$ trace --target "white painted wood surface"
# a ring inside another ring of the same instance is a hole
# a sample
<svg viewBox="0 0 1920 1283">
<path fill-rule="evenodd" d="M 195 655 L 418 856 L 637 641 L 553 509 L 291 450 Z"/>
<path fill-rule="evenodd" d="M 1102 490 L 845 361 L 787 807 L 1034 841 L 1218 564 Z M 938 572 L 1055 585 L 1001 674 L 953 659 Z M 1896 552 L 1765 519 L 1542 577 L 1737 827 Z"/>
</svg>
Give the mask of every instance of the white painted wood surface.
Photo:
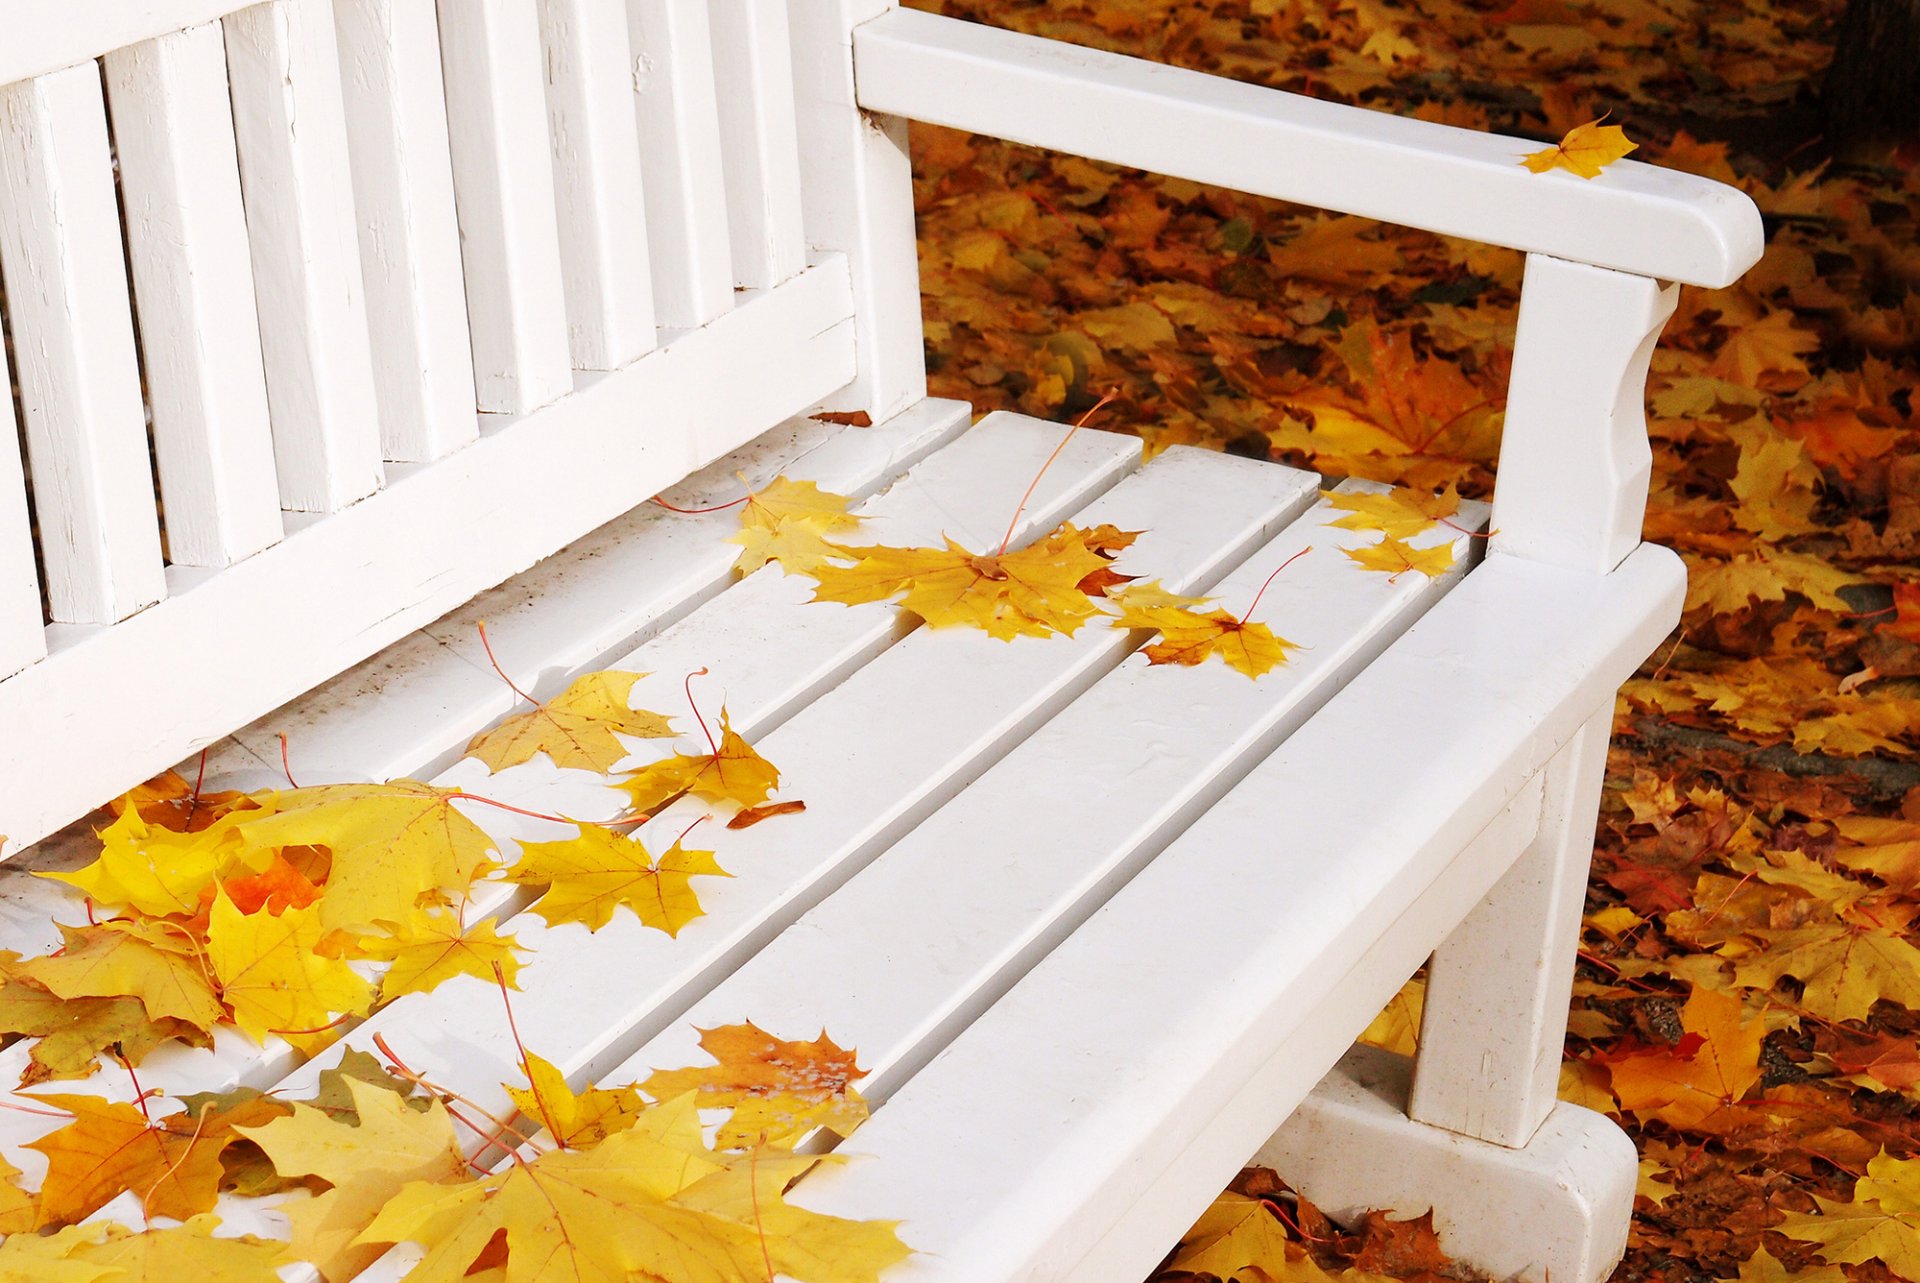
<svg viewBox="0 0 1920 1283">
<path fill-rule="evenodd" d="M 860 104 L 866 108 L 1206 183 L 1642 275 L 1711 287 L 1728 285 L 1759 259 L 1763 238 L 1758 209 L 1742 191 L 1710 180 L 1629 160 L 1616 162 L 1593 181 L 1560 170 L 1536 175 L 1519 164 L 1539 143 L 1346 106 L 920 11 L 894 10 L 855 29 L 855 56 Z"/>
<path fill-rule="evenodd" d="M 112 52 L 102 60 L 112 117 L 155 455 L 164 503 L 167 559 L 174 565 L 220 568 L 279 541 L 282 528 L 255 296 L 227 83 L 225 45 L 220 24 L 209 23 Z"/>
<path fill-rule="evenodd" d="M 717 680 L 695 688 L 710 723 L 726 703 L 736 729 L 753 739 L 896 641 L 904 630 L 898 608 L 883 602 L 831 610 L 811 602 L 809 583 L 770 567 L 754 574 L 620 660 L 616 667 L 650 674 L 633 688 L 635 705 L 670 711 L 686 707 L 681 684 L 690 668 L 711 665 Z M 911 541 L 935 539 L 944 529 L 978 544 L 994 537 L 1065 429 L 1005 415 L 932 457 L 866 505 L 877 525 Z M 427 1073 L 463 1075 L 500 1098 L 496 1063 L 464 1037 L 431 1038 L 425 1030 L 472 1030 L 497 1010 L 498 992 L 489 985 L 450 985 L 394 1003 L 345 1036 L 344 1045 L 367 1046 L 376 1031 L 413 1046 L 426 1041 Z M 211 1053 L 170 1045 L 143 1062 L 141 1078 L 147 1088 L 192 1091 L 194 1083 L 269 1085 L 298 1064 L 292 1050 L 277 1038 L 260 1048 L 231 1029 L 222 1029 Z M 1072 441 L 1035 491 L 1016 537 L 1030 539 L 1114 484 L 1138 462 L 1138 443 L 1128 439 L 1089 433 Z M 438 783 L 484 788 L 488 796 L 585 816 L 617 814 L 624 801 L 587 772 L 558 772 L 543 760 L 492 776 L 471 759 L 440 775 Z M 570 987 L 570 966 L 559 951 L 586 942 L 590 953 L 651 930 L 586 932 L 519 921 L 513 929 L 541 939 L 549 980 Z M 561 1034 L 546 1021 L 569 1027 L 573 1037 L 595 1033 L 576 1005 L 544 1003 L 535 995 L 522 1021 L 526 1036 L 561 1051 Z M 571 828 L 481 809 L 472 818 L 497 837 L 565 837 Z M 528 898 L 515 887 L 493 883 L 478 890 L 468 912 L 476 917 Z M 35 1135 L 44 1118 L 0 1113 L 0 1148 Z M 26 1046 L 0 1050 L 0 1081 L 24 1068 Z M 88 1087 L 111 1094 L 128 1089 L 104 1078 Z M 307 1081 L 324 1064 L 299 1070 Z M 74 897 L 70 918 L 85 911 Z M 657 841 L 663 818 L 648 833 Z"/>
<path fill-rule="evenodd" d="M 1460 1134 L 1514 1148 L 1525 1146 L 1555 1108 L 1582 915 L 1612 721 L 1612 700 L 1590 717 L 1546 770 L 1540 832 L 1493 891 L 1436 950 L 1430 963 L 1410 1112 L 1414 1119 Z"/>
<path fill-rule="evenodd" d="M 27 500 L 26 483 L 11 395 L 0 399 L 0 679 L 12 674 L 45 656 L 44 619 Z M 4 338 L 0 338 L 0 382 L 11 379 Z"/>
<path fill-rule="evenodd" d="M 539 12 L 546 65 L 546 90 L 572 364 L 578 369 L 615 370 L 653 348 L 656 341 L 638 132 L 633 103 L 633 63 L 624 0 L 539 0 Z"/>
<path fill-rule="evenodd" d="M 572 386 L 543 64 L 536 0 L 475 0 L 438 6 L 456 199 L 466 276 L 478 408 L 491 413 L 523 414 L 564 396 Z"/>
<path fill-rule="evenodd" d="M 383 457 L 389 461 L 433 460 L 474 440 L 478 426 L 459 231 L 454 205 L 447 111 L 434 0 L 334 0 L 337 38 Z"/>
<path fill-rule="evenodd" d="M 6 12 L 6 39 L 0 43 L 0 84 L 9 84 L 92 60 L 108 52 L 220 18 L 258 0 L 94 0 L 87 6 L 85 22 L 76 21 L 72 0 L 9 0 Z"/>
<path fill-rule="evenodd" d="M 1485 892 L 1531 834 L 1537 813 L 1497 844 L 1474 877 L 1441 876 L 1660 638 L 1678 617 L 1685 572 L 1673 553 L 1646 546 L 1605 579 L 1505 557 L 1491 557 L 891 1099 L 840 1152 L 870 1157 L 802 1181 L 797 1201 L 842 1215 L 904 1217 L 919 1255 L 899 1268 L 901 1279 L 1093 1278 L 1078 1263 L 1114 1234 L 1102 1262 L 1143 1273 L 1258 1143 L 1253 1129 L 1188 1173 L 1185 1200 L 1158 1199 L 1146 1232 L 1127 1222 L 1157 1173 L 1173 1165 L 1208 1121 L 1275 1056 L 1325 1069 L 1376 1009 L 1350 1004 L 1317 1024 L 1305 1019 L 1387 932 L 1411 968 Z M 1414 923 L 1401 918 L 1430 891 L 1469 897 Z M 1279 1123 L 1311 1086 L 1265 1099 L 1268 1126 Z M 1425 734 L 1382 735 L 1417 709 Z M 1407 972 L 1366 975 L 1384 1000 Z M 939 1181 L 901 1182 L 900 1171 L 940 1171 Z M 1356 806 L 1353 781 L 1379 781 Z"/>
<path fill-rule="evenodd" d="M 1494 523 L 1497 547 L 1515 555 L 1600 573 L 1610 570 L 1639 544 L 1652 461 L 1645 423 L 1645 377 L 1659 333 L 1677 304 L 1678 286 L 1532 253 L 1527 260 L 1497 476 Z"/>
<path fill-rule="evenodd" d="M 106 117 L 98 67 L 91 63 L 0 88 L 0 249 L 46 582 L 53 620 L 102 625 L 126 618 L 166 595 L 118 212 L 111 172 Z"/>
<path fill-rule="evenodd" d="M 894 0 L 807 0 L 790 8 L 796 126 L 800 144 L 804 230 L 811 250 L 844 253 L 851 267 L 857 315 L 858 372 L 855 380 L 831 402 L 834 409 L 865 412 L 878 422 L 925 396 L 926 386 L 907 122 L 901 117 L 864 113 L 855 98 L 852 32 L 858 24 L 893 9 Z"/>
<path fill-rule="evenodd" d="M 789 0 L 708 0 L 717 94 L 721 162 L 725 183 L 734 282 L 751 289 L 777 284 L 801 269 L 805 262 L 799 146 L 796 130 L 792 48 L 788 18 Z"/>
<path fill-rule="evenodd" d="M 1378 1048 L 1356 1044 L 1254 1156 L 1254 1164 L 1275 1168 L 1336 1222 L 1352 1223 L 1371 1210 L 1388 1209 L 1398 1220 L 1431 1212 L 1442 1249 L 1494 1277 L 1534 1283 L 1602 1283 L 1625 1250 L 1638 1174 L 1639 1153 L 1618 1125 L 1598 1113 L 1559 1101 L 1523 1149 L 1508 1148 L 1411 1121 L 1407 1115 L 1413 1066 L 1407 1059 Z"/>
<path fill-rule="evenodd" d="M 852 375 L 851 304 L 844 261 L 831 259 L 616 374 L 584 378 L 580 390 L 548 410 L 503 423 L 469 448 L 401 477 L 383 493 L 329 518 L 300 524 L 276 547 L 218 573 L 175 570 L 171 600 L 113 628 L 50 629 L 49 658 L 0 685 L 0 724 L 42 727 L 39 737 L 0 741 L 0 810 L 17 842 L 29 842 L 347 667 L 618 515 L 651 494 L 843 385 Z M 120 697 L 130 672 L 153 673 L 137 706 Z M 742 351 L 756 354 L 755 378 L 737 377 Z M 109 752 L 96 731 L 110 721 L 116 733 Z M 673 430 L 646 432 L 649 421 Z"/>
<path fill-rule="evenodd" d="M 490 667 L 475 627 L 486 620 L 489 642 L 522 688 L 544 699 L 583 673 L 608 667 L 734 583 L 736 508 L 687 515 L 649 503 L 640 506 L 209 748 L 205 768 L 208 789 L 279 787 L 284 782 L 277 735 L 287 733 L 291 759 L 302 776 L 330 781 L 432 778 L 457 761 L 471 736 L 512 712 L 519 702 Z M 962 433 L 972 418 L 965 403 L 929 399 L 894 419 L 856 433 L 802 415 L 714 462 L 663 494 L 676 507 L 706 507 L 739 497 L 742 473 L 759 485 L 779 475 L 812 480 L 825 489 L 864 500 Z M 91 832 L 82 821 L 0 865 L 0 938 L 25 955 L 53 952 L 61 943 L 54 922 L 75 918 L 71 888 L 31 876 L 37 870 L 72 868 L 90 858 Z M 187 778 L 199 774 L 200 762 L 190 757 L 175 768 Z"/>
<path fill-rule="evenodd" d="M 735 281 L 729 241 L 727 199 L 720 160 L 720 132 L 711 37 L 705 0 L 626 0 L 634 62 L 633 83 L 645 187 L 646 218 L 657 321 L 664 327 L 685 328 L 704 324 L 731 308 Z"/>
<path fill-rule="evenodd" d="M 838 1043 L 859 1049 L 862 1097 L 879 1104 L 1317 709 L 1460 577 L 1472 549 L 1467 535 L 1438 528 L 1416 538 L 1420 546 L 1452 545 L 1461 569 L 1446 577 L 1359 575 L 1342 550 L 1372 543 L 1378 536 L 1333 527 L 1342 514 L 1323 501 L 1275 536 L 1208 591 L 1228 610 L 1244 610 L 1276 567 L 1308 548 L 1275 582 L 1255 616 L 1301 647 L 1288 664 L 1254 681 L 1216 661 L 1194 667 L 1154 666 L 1135 653 L 840 889 L 796 922 L 605 1078 L 615 1082 L 644 1078 L 652 1068 L 700 1063 L 697 1029 L 748 1020 L 784 1038 L 826 1028 Z M 1189 492 L 1216 495 L 1279 485 L 1292 474 L 1262 463 L 1188 460 L 1177 446 L 1154 463 L 1187 470 Z M 1484 507 L 1461 523 L 1484 522 Z M 1384 489 L 1350 480 L 1348 489 Z"/>
<path fill-rule="evenodd" d="M 378 414 L 352 198 L 352 185 L 331 0 L 272 0 L 235 12 L 224 21 L 233 108 L 282 509 L 330 513 L 367 496 L 381 485 Z"/>
</svg>

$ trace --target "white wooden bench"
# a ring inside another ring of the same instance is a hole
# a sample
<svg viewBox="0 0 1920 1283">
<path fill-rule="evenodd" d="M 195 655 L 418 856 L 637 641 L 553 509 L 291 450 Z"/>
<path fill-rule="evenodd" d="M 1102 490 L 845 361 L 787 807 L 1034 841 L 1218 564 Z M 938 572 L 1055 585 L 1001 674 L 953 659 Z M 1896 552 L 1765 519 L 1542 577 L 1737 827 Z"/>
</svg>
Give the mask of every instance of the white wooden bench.
<svg viewBox="0 0 1920 1283">
<path fill-rule="evenodd" d="M 577 1085 L 694 1061 L 693 1027 L 735 1021 L 858 1047 L 876 1116 L 841 1147 L 869 1159 L 809 1176 L 794 1201 L 847 1215 L 899 1218 L 916 1254 L 888 1279 L 1120 1281 L 1141 1277 L 1255 1151 L 1331 1211 L 1434 1208 L 1445 1246 L 1495 1275 L 1594 1283 L 1623 1251 L 1636 1156 L 1610 1121 L 1554 1099 L 1565 1008 L 1615 689 L 1677 620 L 1684 579 L 1676 556 L 1638 541 L 1649 467 L 1641 401 L 1648 357 L 1681 283 L 1724 287 L 1759 256 L 1759 217 L 1738 191 L 1628 161 L 1590 182 L 1519 166 L 1531 144 L 1315 101 L 864 0 L 440 0 L 89 0 L 11 0 L 0 50 L 0 259 L 26 458 L 0 399 L 0 824 L 9 839 L 1 946 L 47 953 L 83 907 L 63 886 L 26 875 L 84 860 L 91 808 L 207 747 L 210 784 L 273 785 L 284 731 L 301 780 L 486 777 L 461 746 L 516 705 L 479 650 L 482 618 L 502 664 L 541 699 L 595 667 L 646 671 L 634 704 L 677 712 L 686 673 L 709 718 L 724 704 L 808 809 L 711 842 L 732 879 L 701 888 L 708 913 L 671 939 L 622 914 L 596 934 L 522 915 L 521 1033 Z M 873 539 L 991 544 L 1065 429 L 925 397 L 905 122 L 923 120 L 1523 250 L 1528 257 L 1495 503 L 1485 558 L 1446 579 L 1357 573 L 1309 474 L 1178 448 L 1143 466 L 1131 439 L 1082 432 L 1042 476 L 1015 537 L 1032 538 L 1067 517 L 1146 531 L 1119 568 L 1244 605 L 1275 565 L 1310 544 L 1261 611 L 1304 650 L 1258 682 L 1220 666 L 1148 667 L 1138 635 L 1101 627 L 1047 640 L 920 629 L 894 605 L 826 606 L 773 566 L 731 583 L 733 513 L 676 514 L 645 499 L 699 508 L 784 472 L 863 499 Z M 489 1103 L 519 1074 L 491 985 L 461 979 L 374 1012 L 343 1045 L 385 1037 L 428 1077 Z M 223 1029 L 211 1052 L 167 1046 L 141 1068 L 144 1085 L 172 1092 L 308 1082 L 326 1062 Z M 490 794 L 587 818 L 619 809 L 599 780 L 537 760 L 490 778 Z M 1419 1065 L 1350 1045 L 1374 1012 L 1432 955 Z M 0 1110 L 0 1151 L 36 1180 L 42 1117 Z M 501 842 L 563 834 L 547 821 L 478 816 Z M 514 914 L 528 891 L 494 883 L 474 909 Z M 675 803 L 641 831 L 671 839 L 693 815 Z M 817 408 L 870 414 L 871 428 L 808 419 Z M 19 1043 L 0 1052 L 0 1083 L 26 1064 Z M 364 1277 L 399 1277 L 404 1244 Z M 130 1095 L 114 1074 L 85 1089 Z"/>
</svg>

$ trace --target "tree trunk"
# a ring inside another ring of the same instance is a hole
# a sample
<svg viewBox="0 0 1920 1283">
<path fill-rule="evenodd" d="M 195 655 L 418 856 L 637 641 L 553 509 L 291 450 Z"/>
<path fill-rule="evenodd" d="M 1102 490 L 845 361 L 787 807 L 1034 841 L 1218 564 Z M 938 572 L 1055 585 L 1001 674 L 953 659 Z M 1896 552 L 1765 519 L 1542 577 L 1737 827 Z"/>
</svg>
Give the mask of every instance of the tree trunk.
<svg viewBox="0 0 1920 1283">
<path fill-rule="evenodd" d="M 1825 77 L 1823 95 L 1828 135 L 1836 147 L 1902 141 L 1920 137 L 1920 0 L 1849 0 L 1836 35 L 1835 53 Z"/>
</svg>

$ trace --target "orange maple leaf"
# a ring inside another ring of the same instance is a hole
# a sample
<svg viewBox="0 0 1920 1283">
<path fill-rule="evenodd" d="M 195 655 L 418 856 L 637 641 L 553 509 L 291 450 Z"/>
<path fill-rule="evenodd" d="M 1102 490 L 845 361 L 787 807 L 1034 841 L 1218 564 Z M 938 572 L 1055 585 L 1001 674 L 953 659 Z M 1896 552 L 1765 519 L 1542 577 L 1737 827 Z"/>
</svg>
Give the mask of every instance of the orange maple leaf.
<svg viewBox="0 0 1920 1283">
<path fill-rule="evenodd" d="M 1609 1062 L 1610 1084 L 1622 1107 L 1644 1118 L 1661 1119 L 1680 1128 L 1698 1128 L 1717 1113 L 1740 1100 L 1760 1077 L 1759 1054 L 1766 1032 L 1763 1020 L 1744 1021 L 1741 1000 L 1697 986 L 1681 1011 L 1681 1022 L 1688 1036 L 1680 1046 L 1639 1050 Z"/>
<path fill-rule="evenodd" d="M 867 1117 L 867 1106 L 850 1084 L 866 1073 L 857 1066 L 855 1051 L 837 1046 L 824 1032 L 811 1042 L 778 1039 L 751 1022 L 700 1030 L 700 1046 L 715 1058 L 716 1065 L 656 1071 L 640 1086 L 648 1095 L 661 1102 L 692 1091 L 700 1108 L 728 1108 L 733 1112 L 718 1132 L 717 1143 L 724 1148 L 747 1148 L 759 1143 L 790 1143 L 824 1125 L 844 1138 Z"/>
<path fill-rule="evenodd" d="M 763 803 L 779 783 L 779 771 L 732 728 L 724 705 L 721 711 L 721 736 L 716 744 L 709 735 L 709 754 L 677 754 L 650 764 L 617 781 L 615 785 L 628 794 L 634 810 L 649 814 L 683 793 L 711 802 L 731 802 L 747 808 Z"/>
</svg>

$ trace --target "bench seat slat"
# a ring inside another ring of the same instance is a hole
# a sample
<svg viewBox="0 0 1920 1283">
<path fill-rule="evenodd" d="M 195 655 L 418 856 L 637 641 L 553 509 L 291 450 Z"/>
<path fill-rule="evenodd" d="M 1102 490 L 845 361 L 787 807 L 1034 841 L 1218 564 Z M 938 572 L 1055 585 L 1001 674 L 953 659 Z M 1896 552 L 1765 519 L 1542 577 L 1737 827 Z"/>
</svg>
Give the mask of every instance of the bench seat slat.
<svg viewBox="0 0 1920 1283">
<path fill-rule="evenodd" d="M 834 610 L 811 604 L 802 583 L 769 566 L 703 606 L 623 660 L 620 666 L 653 673 L 635 686 L 634 703 L 667 712 L 683 704 L 680 688 L 686 657 L 711 663 L 718 674 L 731 674 L 726 690 L 736 729 L 757 738 L 771 713 L 804 695 L 892 642 L 901 632 L 898 608 L 884 602 Z M 1064 429 L 1005 414 L 982 424 L 871 501 L 881 529 L 936 532 L 945 527 L 976 539 L 1014 508 L 1033 473 L 1057 445 Z M 206 1090 L 206 1084 L 266 1086 L 292 1070 L 299 1058 L 283 1040 L 271 1037 L 262 1048 L 230 1027 L 220 1027 L 211 1052 L 174 1045 L 158 1050 L 141 1067 L 145 1086 L 170 1091 Z M 1019 537 L 1031 538 L 1106 489 L 1139 459 L 1136 440 L 1085 433 L 1070 442 L 1032 495 Z M 439 783 L 465 786 L 525 807 L 586 816 L 617 814 L 622 799 L 588 771 L 561 771 L 540 759 L 489 777 L 479 763 L 467 759 L 439 777 Z M 496 837 L 566 837 L 571 827 L 481 810 L 473 818 Z M 477 889 L 468 911 L 475 918 L 527 897 L 519 887 L 489 883 Z M 0 1149 L 7 1150 L 42 1130 L 32 1116 L 0 1112 Z M 27 1063 L 28 1046 L 17 1044 L 0 1052 L 0 1081 L 16 1080 Z M 88 1083 L 89 1088 L 117 1098 L 128 1086 L 109 1075 Z M 718 714 L 720 693 L 700 691 L 710 720 Z M 76 896 L 65 919 L 78 922 L 84 915 Z M 34 1165 L 34 1150 L 16 1161 Z M 394 1006 L 418 1010 L 406 999 Z"/>
<path fill-rule="evenodd" d="M 842 1215 L 905 1217 L 909 1242 L 924 1253 L 901 1268 L 901 1279 L 1064 1278 L 1217 1111 L 1274 1056 L 1303 1057 L 1324 1071 L 1365 1024 L 1372 1008 L 1346 1007 L 1315 1026 L 1305 1019 L 1595 710 L 1677 619 L 1685 572 L 1673 553 L 1646 545 L 1605 578 L 1492 556 L 888 1102 L 841 1151 L 869 1157 L 802 1182 L 800 1202 Z M 1413 963 L 1438 944 L 1459 916 L 1432 915 L 1408 943 Z M 940 1171 L 941 1181 L 904 1186 L 900 1171 Z M 1269 1101 L 1276 1124 L 1300 1095 Z M 1372 782 L 1367 798 L 1352 795 L 1354 781 Z M 1498 870 L 1467 891 L 1483 895 Z"/>
<path fill-rule="evenodd" d="M 103 625 L 125 618 L 166 595 L 118 212 L 111 172 L 107 124 L 97 64 L 88 63 L 0 89 L 0 266 L 3 270 L 51 617 L 59 621 Z"/>
<path fill-rule="evenodd" d="M 114 52 L 103 59 L 120 173 L 130 262 L 140 318 L 141 352 L 165 514 L 167 559 L 176 565 L 221 567 L 276 543 L 283 535 L 259 334 L 221 27 L 210 23 Z"/>
<path fill-rule="evenodd" d="M 1373 543 L 1374 533 L 1334 528 L 1342 512 L 1323 500 L 1247 560 L 1212 591 L 1227 609 L 1245 608 L 1274 568 L 1310 546 L 1265 595 L 1262 616 L 1302 650 L 1256 683 L 1222 664 L 1153 666 L 1136 653 L 699 1001 L 689 1012 L 606 1077 L 616 1083 L 645 1077 L 652 1068 L 700 1063 L 697 1029 L 751 1020 L 780 1037 L 803 1037 L 821 1028 L 860 1054 L 862 1097 L 879 1103 L 1389 643 L 1464 573 L 1473 540 L 1440 527 L 1417 537 L 1418 546 L 1451 545 L 1459 561 L 1448 576 L 1359 574 L 1342 550 Z M 1470 528 L 1484 523 L 1485 506 L 1474 504 L 1457 519 Z M 1383 490 L 1373 483 L 1348 481 L 1342 489 Z"/>
</svg>

